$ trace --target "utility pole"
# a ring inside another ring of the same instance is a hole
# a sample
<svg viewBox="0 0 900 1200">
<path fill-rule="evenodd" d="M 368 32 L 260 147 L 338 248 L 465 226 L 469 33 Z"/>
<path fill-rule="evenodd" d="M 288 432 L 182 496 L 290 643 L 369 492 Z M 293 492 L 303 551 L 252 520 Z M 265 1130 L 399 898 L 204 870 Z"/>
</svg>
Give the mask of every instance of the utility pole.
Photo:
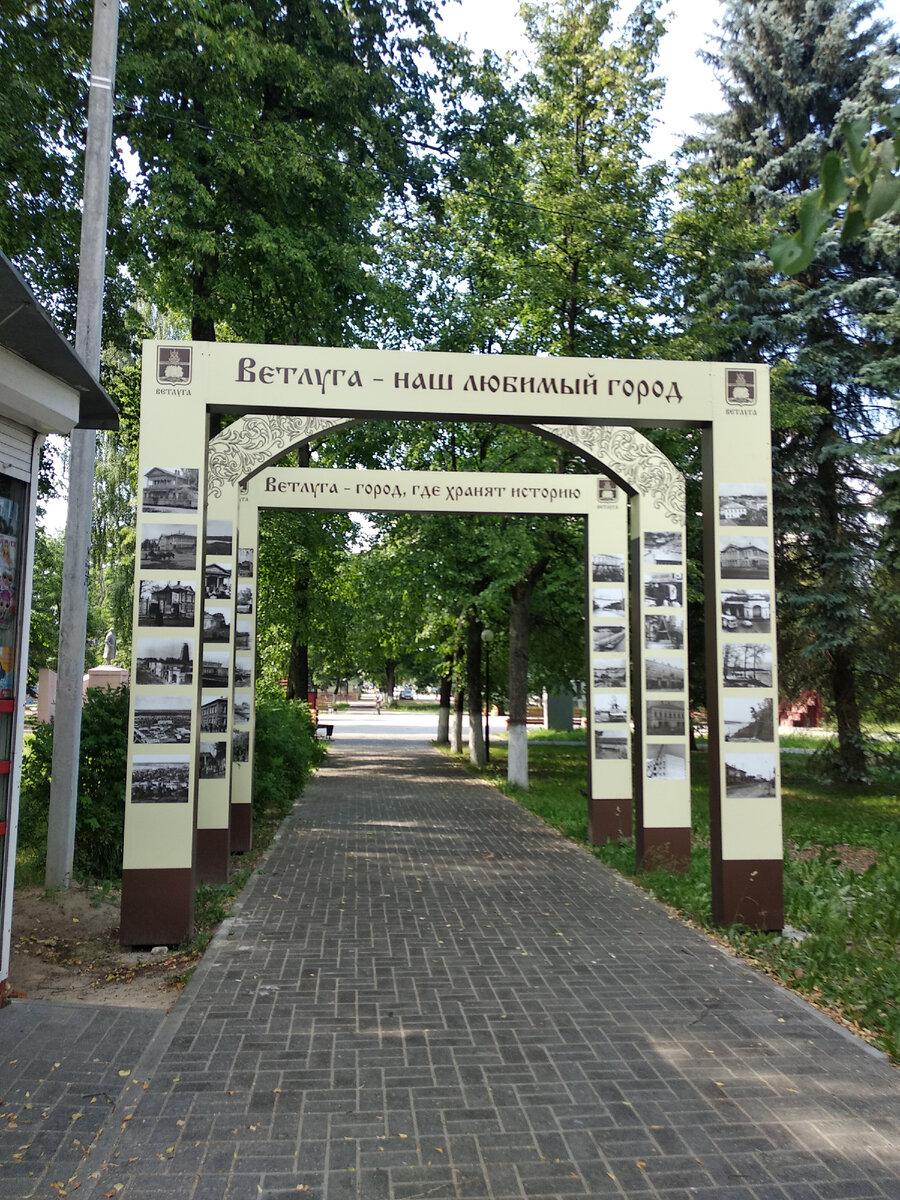
<svg viewBox="0 0 900 1200">
<path fill-rule="evenodd" d="M 69 490 L 61 603 L 57 685 L 45 886 L 66 890 L 71 880 L 77 799 L 91 535 L 96 431 L 75 428 L 70 435 Z M 118 0 L 94 0 L 81 236 L 75 349 L 92 374 L 99 379 L 101 346 L 115 70 L 117 50 Z"/>
</svg>

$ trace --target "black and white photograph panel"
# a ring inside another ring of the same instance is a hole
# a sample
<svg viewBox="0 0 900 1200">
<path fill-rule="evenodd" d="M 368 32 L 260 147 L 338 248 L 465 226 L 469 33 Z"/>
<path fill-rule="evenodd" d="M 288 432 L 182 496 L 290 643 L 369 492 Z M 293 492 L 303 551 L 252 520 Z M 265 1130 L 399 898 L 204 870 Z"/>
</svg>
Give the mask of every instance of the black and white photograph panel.
<svg viewBox="0 0 900 1200">
<path fill-rule="evenodd" d="M 686 778 L 686 751 L 684 745 L 648 742 L 646 746 L 646 778 L 662 780 L 682 780 Z"/>
<path fill-rule="evenodd" d="M 723 707 L 724 739 L 728 742 L 772 742 L 774 738 L 774 703 L 772 697 L 758 698 L 750 698 L 739 695 L 725 697 Z"/>
<path fill-rule="evenodd" d="M 250 700 L 245 697 L 236 697 L 234 701 L 233 711 L 234 725 L 238 725 L 245 726 L 249 725 L 251 713 L 250 706 Z"/>
<path fill-rule="evenodd" d="M 137 640 L 136 653 L 136 683 L 140 685 L 187 685 L 193 682 L 194 642 L 192 637 L 175 638 L 139 636 Z"/>
<path fill-rule="evenodd" d="M 761 753 L 742 753 L 728 750 L 725 754 L 725 772 L 726 794 L 727 798 L 768 798 L 776 795 L 775 754 Z"/>
<path fill-rule="evenodd" d="M 185 693 L 166 695 L 135 693 L 133 740 L 135 744 L 180 744 L 189 742 L 191 735 L 191 710 Z"/>
<path fill-rule="evenodd" d="M 680 532 L 666 531 L 648 532 L 644 533 L 643 556 L 643 562 L 649 566 L 662 568 L 683 565 L 682 536 Z"/>
<path fill-rule="evenodd" d="M 762 483 L 746 483 L 742 484 L 719 484 L 719 521 L 721 526 L 766 526 L 768 522 L 768 497 L 767 486 Z"/>
<path fill-rule="evenodd" d="M 199 744 L 199 778 L 204 779 L 224 779 L 226 774 L 227 740 L 201 740 Z"/>
<path fill-rule="evenodd" d="M 624 589 L 618 588 L 594 588 L 592 603 L 594 618 L 619 618 L 625 616 L 625 596 Z"/>
<path fill-rule="evenodd" d="M 624 688 L 627 682 L 626 669 L 626 661 L 624 656 L 611 655 L 601 658 L 594 658 L 592 666 L 593 687 L 618 688 Z"/>
<path fill-rule="evenodd" d="M 235 655 L 235 661 L 233 685 L 235 688 L 250 687 L 252 682 L 253 658 L 252 654 L 242 652 Z"/>
<path fill-rule="evenodd" d="M 227 649 L 221 650 L 204 646 L 202 658 L 202 686 L 207 687 L 219 688 L 228 686 L 230 674 L 229 668 L 231 655 Z"/>
<path fill-rule="evenodd" d="M 646 687 L 648 691 L 683 691 L 685 683 L 685 668 L 681 659 L 662 657 L 646 657 L 645 662 L 645 673 Z"/>
<path fill-rule="evenodd" d="M 594 583 L 613 582 L 625 582 L 625 554 L 597 553 L 592 555 L 592 579 Z"/>
<path fill-rule="evenodd" d="M 721 626 L 725 632 L 766 633 L 771 632 L 771 609 L 770 592 L 766 590 L 729 590 L 721 592 Z"/>
<path fill-rule="evenodd" d="M 666 612 L 645 615 L 645 645 L 648 650 L 682 650 L 684 643 L 684 616 L 680 613 L 671 613 Z"/>
<path fill-rule="evenodd" d="M 254 630 L 254 622 L 252 618 L 242 616 L 238 616 L 235 621 L 235 650 L 252 650 Z"/>
<path fill-rule="evenodd" d="M 685 704 L 683 700 L 669 700 L 651 699 L 646 702 L 646 733 L 652 736 L 682 736 L 685 732 Z"/>
<path fill-rule="evenodd" d="M 195 468 L 173 467 L 154 467 L 144 472 L 142 479 L 142 508 L 145 513 L 169 513 L 194 512 L 198 511 L 199 485 L 199 471 Z"/>
<path fill-rule="evenodd" d="M 187 803 L 189 798 L 190 768 L 190 758 L 188 754 L 161 753 L 137 756 L 133 759 L 131 779 L 131 803 Z"/>
<path fill-rule="evenodd" d="M 233 732 L 232 755 L 233 762 L 240 763 L 245 763 L 249 761 L 249 731 L 239 730 Z"/>
<path fill-rule="evenodd" d="M 644 585 L 644 603 L 646 607 L 680 607 L 683 603 L 683 584 L 682 573 L 674 573 L 645 576 Z"/>
<path fill-rule="evenodd" d="M 236 610 L 238 614 L 247 615 L 253 613 L 253 590 L 252 586 L 238 584 L 236 591 Z"/>
<path fill-rule="evenodd" d="M 197 561 L 197 526 L 189 524 L 172 524 L 144 523 L 142 527 L 140 550 L 140 566 L 141 570 L 170 569 L 195 570 Z"/>
<path fill-rule="evenodd" d="M 627 697 L 622 694 L 606 693 L 594 694 L 593 701 L 594 721 L 599 724 L 625 724 L 628 718 Z"/>
<path fill-rule="evenodd" d="M 605 730 L 597 730 L 594 734 L 594 757 L 598 760 L 617 760 L 628 759 L 628 739 L 626 735 Z"/>
<path fill-rule="evenodd" d="M 624 624 L 610 625 L 593 625 L 592 630 L 592 647 L 595 652 L 612 651 L 619 650 L 625 645 L 626 633 Z"/>
<path fill-rule="evenodd" d="M 226 600 L 231 598 L 232 578 L 232 567 L 229 561 L 206 560 L 204 568 L 204 579 L 205 595 L 207 599 L 216 600 Z"/>
<path fill-rule="evenodd" d="M 205 555 L 230 557 L 233 552 L 233 523 L 228 520 L 213 519 L 207 522 L 205 551 Z"/>
<path fill-rule="evenodd" d="M 201 701 L 200 714 L 200 731 L 208 733 L 226 733 L 228 728 L 229 698 L 225 693 L 211 693 L 203 692 Z"/>
<path fill-rule="evenodd" d="M 237 574 L 239 578 L 252 578 L 254 573 L 254 550 L 251 548 L 239 548 L 237 559 Z"/>
<path fill-rule="evenodd" d="M 231 625 L 231 609 L 229 605 L 220 605 L 207 603 L 204 608 L 203 621 L 203 642 L 227 643 L 230 637 Z"/>
<path fill-rule="evenodd" d="M 768 688 L 772 685 L 773 673 L 773 653 L 770 645 L 763 643 L 726 643 L 722 647 L 723 675 L 724 687 Z"/>
<path fill-rule="evenodd" d="M 768 579 L 770 566 L 770 556 L 768 539 L 764 537 L 734 537 L 720 537 L 720 569 L 723 578 L 744 579 Z"/>
<path fill-rule="evenodd" d="M 138 625 L 148 627 L 190 627 L 194 625 L 196 605 L 196 589 L 194 584 L 178 580 L 161 581 L 144 579 L 139 582 L 138 611 Z"/>
</svg>

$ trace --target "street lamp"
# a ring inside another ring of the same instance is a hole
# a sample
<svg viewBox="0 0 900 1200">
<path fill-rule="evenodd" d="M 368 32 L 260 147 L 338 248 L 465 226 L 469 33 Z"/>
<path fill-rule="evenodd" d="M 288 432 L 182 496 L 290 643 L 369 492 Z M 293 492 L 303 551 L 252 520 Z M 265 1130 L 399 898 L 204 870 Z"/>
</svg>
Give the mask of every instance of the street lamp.
<svg viewBox="0 0 900 1200">
<path fill-rule="evenodd" d="M 487 762 L 490 752 L 489 729 L 490 697 L 490 645 L 494 638 L 494 632 L 487 627 L 481 631 L 481 638 L 485 648 L 485 692 L 486 696 L 484 730 L 485 756 Z"/>
</svg>

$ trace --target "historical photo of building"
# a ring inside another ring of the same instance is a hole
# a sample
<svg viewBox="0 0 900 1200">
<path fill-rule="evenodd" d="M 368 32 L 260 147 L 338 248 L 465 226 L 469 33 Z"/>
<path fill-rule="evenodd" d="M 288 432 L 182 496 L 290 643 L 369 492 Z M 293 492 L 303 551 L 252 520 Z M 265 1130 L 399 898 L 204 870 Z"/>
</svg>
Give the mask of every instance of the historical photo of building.
<svg viewBox="0 0 900 1200">
<path fill-rule="evenodd" d="M 133 740 L 136 744 L 172 744 L 189 743 L 191 734 L 191 711 L 184 695 L 149 695 L 137 693 L 135 697 Z"/>
<path fill-rule="evenodd" d="M 685 732 L 685 705 L 683 701 L 677 700 L 667 700 L 651 699 L 646 702 L 646 714 L 647 718 L 646 733 L 653 736 L 682 736 Z"/>
<path fill-rule="evenodd" d="M 660 568 L 683 565 L 682 537 L 680 532 L 662 531 L 644 533 L 643 558 L 644 563 L 655 568 Z"/>
<path fill-rule="evenodd" d="M 188 754 L 151 754 L 134 757 L 131 778 L 131 803 L 187 803 L 189 796 L 190 762 Z"/>
<path fill-rule="evenodd" d="M 645 671 L 646 687 L 648 691 L 684 691 L 685 677 L 685 670 L 682 661 L 676 659 L 648 657 L 645 661 Z"/>
<path fill-rule="evenodd" d="M 774 703 L 772 698 L 753 699 L 739 696 L 724 698 L 723 715 L 725 741 L 736 742 L 772 742 L 774 738 Z"/>
<path fill-rule="evenodd" d="M 628 741 L 627 736 L 605 730 L 597 730 L 594 734 L 594 755 L 597 760 L 615 760 L 628 759 Z"/>
<path fill-rule="evenodd" d="M 252 648 L 252 641 L 254 630 L 254 624 L 251 619 L 244 617 L 238 617 L 235 622 L 235 638 L 234 642 L 236 650 L 248 650 Z"/>
<path fill-rule="evenodd" d="M 771 609 L 770 594 L 768 590 L 723 590 L 721 594 L 721 624 L 724 631 L 769 633 L 771 629 Z"/>
<path fill-rule="evenodd" d="M 625 582 L 625 554 L 614 554 L 598 553 L 592 555 L 592 579 L 594 583 L 613 582 Z"/>
<path fill-rule="evenodd" d="M 611 651 L 621 649 L 625 642 L 625 625 L 595 625 L 592 629 L 592 644 L 594 652 Z"/>
<path fill-rule="evenodd" d="M 253 613 L 253 588 L 249 585 L 238 585 L 236 591 L 236 609 L 237 613 L 246 615 Z"/>
<path fill-rule="evenodd" d="M 725 772 L 726 794 L 727 798 L 766 798 L 775 796 L 775 754 L 754 754 L 729 751 L 725 755 Z"/>
<path fill-rule="evenodd" d="M 626 661 L 624 656 L 611 656 L 602 658 L 594 658 L 593 663 L 593 687 L 625 688 L 626 684 Z"/>
<path fill-rule="evenodd" d="M 242 763 L 249 761 L 249 731 L 240 730 L 233 733 L 232 757 L 233 762 Z"/>
<path fill-rule="evenodd" d="M 767 688 L 771 686 L 773 675 L 772 667 L 773 661 L 772 649 L 770 645 L 761 643 L 725 643 L 722 648 L 723 662 L 723 682 L 725 687 L 744 687 Z"/>
<path fill-rule="evenodd" d="M 203 693 L 200 711 L 200 731 L 208 733 L 226 733 L 228 726 L 228 709 L 229 701 L 226 694 L 210 695 Z"/>
<path fill-rule="evenodd" d="M 160 569 L 174 569 L 195 570 L 197 560 L 197 526 L 168 524 L 144 523 L 142 531 L 143 535 L 140 548 L 140 567 L 145 570 Z"/>
<path fill-rule="evenodd" d="M 670 743 L 656 743 L 648 742 L 646 746 L 646 779 L 675 780 L 682 780 L 686 778 L 686 755 L 684 746 Z"/>
<path fill-rule="evenodd" d="M 195 612 L 195 589 L 193 585 L 176 580 L 163 581 L 141 580 L 139 586 L 138 613 L 138 622 L 139 626 L 172 627 L 193 627 Z"/>
<path fill-rule="evenodd" d="M 199 472 L 196 468 L 153 467 L 144 472 L 142 483 L 142 508 L 144 512 L 161 513 L 196 512 L 198 508 L 198 490 Z"/>
<path fill-rule="evenodd" d="M 204 608 L 203 621 L 203 642 L 228 643 L 230 636 L 230 621 L 231 611 L 229 606 L 223 605 L 208 605 Z"/>
<path fill-rule="evenodd" d="M 593 700 L 594 719 L 596 723 L 603 724 L 614 723 L 618 724 L 625 723 L 628 717 L 627 702 L 627 696 L 608 693 L 603 693 L 594 695 Z"/>
<path fill-rule="evenodd" d="M 592 603 L 594 618 L 625 617 L 625 596 L 624 589 L 610 588 L 594 588 Z"/>
<path fill-rule="evenodd" d="M 645 642 L 647 649 L 666 650 L 679 650 L 683 648 L 684 642 L 684 616 L 679 613 L 660 613 L 645 616 Z"/>
<path fill-rule="evenodd" d="M 231 598 L 232 576 L 232 568 L 230 563 L 213 560 L 207 560 L 204 569 L 204 585 L 206 599 L 223 600 Z"/>
<path fill-rule="evenodd" d="M 194 638 L 166 638 L 138 637 L 136 655 L 136 683 L 150 685 L 189 685 L 193 681 Z"/>
<path fill-rule="evenodd" d="M 721 574 L 723 578 L 748 579 L 767 579 L 769 574 L 770 557 L 767 538 L 758 537 L 721 537 L 720 542 L 720 558 Z"/>
<path fill-rule="evenodd" d="M 766 485 L 759 483 L 747 483 L 743 484 L 720 484 L 719 489 L 719 523 L 724 526 L 766 526 L 768 522 L 768 502 Z"/>
<path fill-rule="evenodd" d="M 226 774 L 227 746 L 227 741 L 201 740 L 199 744 L 199 778 L 204 779 L 224 779 Z"/>
<path fill-rule="evenodd" d="M 233 523 L 228 520 L 216 520 L 207 521 L 205 551 L 205 555 L 229 557 L 233 554 Z"/>
<path fill-rule="evenodd" d="M 228 650 L 211 649 L 204 645 L 202 659 L 202 686 L 207 687 L 227 687 L 229 682 L 229 664 L 230 654 Z"/>
<path fill-rule="evenodd" d="M 235 655 L 234 676 L 233 685 L 235 688 L 250 687 L 252 682 L 253 656 L 248 653 L 240 653 Z"/>
<path fill-rule="evenodd" d="M 683 585 L 682 572 L 645 576 L 644 587 L 644 604 L 648 607 L 670 607 L 681 606 L 683 602 Z"/>
<path fill-rule="evenodd" d="M 249 699 L 241 697 L 236 697 L 234 702 L 233 713 L 233 724 L 245 726 L 250 723 L 251 712 Z"/>
<path fill-rule="evenodd" d="M 252 578 L 254 573 L 254 550 L 251 548 L 239 548 L 237 559 L 237 576 L 240 578 Z"/>
</svg>

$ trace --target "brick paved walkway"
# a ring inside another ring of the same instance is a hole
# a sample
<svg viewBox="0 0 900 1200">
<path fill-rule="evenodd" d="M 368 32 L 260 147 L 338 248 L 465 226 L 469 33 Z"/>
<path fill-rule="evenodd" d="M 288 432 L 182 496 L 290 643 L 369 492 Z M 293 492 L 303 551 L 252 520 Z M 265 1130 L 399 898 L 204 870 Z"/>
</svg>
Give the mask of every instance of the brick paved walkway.
<svg viewBox="0 0 900 1200">
<path fill-rule="evenodd" d="M 92 1154 L 67 1191 L 83 1200 L 114 1194 L 129 1200 L 247 1200 L 304 1195 L 317 1200 L 527 1200 L 606 1196 L 675 1200 L 896 1200 L 900 1195 L 900 1079 L 882 1057 L 795 997 L 748 969 L 510 802 L 422 744 L 338 739 L 326 765 L 283 827 L 278 841 L 174 1009 L 160 1024 L 116 1102 Z M 58 1191 L 11 1191 L 7 1167 L 0 1171 L 0 1197 L 59 1196 Z"/>
</svg>

